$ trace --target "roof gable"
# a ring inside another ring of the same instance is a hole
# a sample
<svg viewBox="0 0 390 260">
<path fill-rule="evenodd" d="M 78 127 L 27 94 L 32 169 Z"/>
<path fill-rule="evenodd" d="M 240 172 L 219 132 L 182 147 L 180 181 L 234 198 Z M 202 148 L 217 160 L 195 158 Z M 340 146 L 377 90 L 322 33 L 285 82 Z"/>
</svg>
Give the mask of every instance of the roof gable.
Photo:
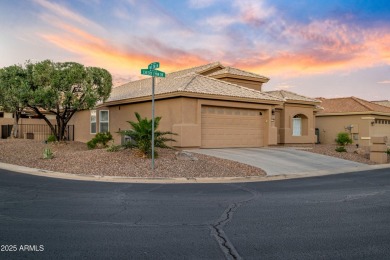
<svg viewBox="0 0 390 260">
<path fill-rule="evenodd" d="M 227 75 L 244 77 L 248 78 L 252 78 L 254 80 L 259 81 L 265 83 L 269 81 L 269 78 L 266 77 L 258 74 L 246 71 L 231 67 L 230 67 L 227 66 L 222 69 L 214 72 L 208 75 L 208 76 L 213 77 L 223 76 Z"/>
<path fill-rule="evenodd" d="M 309 102 L 320 103 L 321 101 L 316 99 L 310 98 L 293 92 L 282 90 L 278 90 L 276 91 L 266 91 L 266 93 L 267 93 L 274 96 L 279 98 L 285 101 L 302 101 Z"/>
<path fill-rule="evenodd" d="M 200 94 L 233 97 L 253 99 L 275 101 L 279 102 L 283 101 L 277 97 L 258 91 L 231 83 L 198 74 L 194 72 L 191 72 L 184 75 L 175 77 L 171 74 L 164 79 L 160 79 L 155 82 L 155 95 L 173 93 L 178 93 L 183 92 Z M 142 80 L 134 81 L 113 89 L 109 99 L 105 102 L 107 103 L 127 99 L 151 96 L 151 90 L 152 78 L 148 78 Z"/>
</svg>

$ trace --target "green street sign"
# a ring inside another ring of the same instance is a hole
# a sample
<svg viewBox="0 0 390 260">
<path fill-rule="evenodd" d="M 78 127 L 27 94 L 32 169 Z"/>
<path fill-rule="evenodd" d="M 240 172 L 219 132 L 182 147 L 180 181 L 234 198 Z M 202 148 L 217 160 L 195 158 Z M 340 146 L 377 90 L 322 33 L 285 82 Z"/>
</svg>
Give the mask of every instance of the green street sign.
<svg viewBox="0 0 390 260">
<path fill-rule="evenodd" d="M 154 62 L 150 64 L 149 63 L 148 68 L 149 70 L 153 70 L 157 68 L 159 68 L 160 64 L 159 62 Z"/>
<path fill-rule="evenodd" d="M 143 75 L 147 75 L 157 77 L 165 77 L 165 72 L 160 71 L 152 69 L 141 69 L 141 74 Z"/>
</svg>

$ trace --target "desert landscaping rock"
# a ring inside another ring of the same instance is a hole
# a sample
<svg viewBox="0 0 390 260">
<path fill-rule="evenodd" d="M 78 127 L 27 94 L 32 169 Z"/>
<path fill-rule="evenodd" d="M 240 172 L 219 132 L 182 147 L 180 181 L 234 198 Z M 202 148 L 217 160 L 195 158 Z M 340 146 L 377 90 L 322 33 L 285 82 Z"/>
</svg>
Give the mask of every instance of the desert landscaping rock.
<svg viewBox="0 0 390 260">
<path fill-rule="evenodd" d="M 76 142 L 58 143 L 46 144 L 42 142 L 32 140 L 16 139 L 4 139 L 0 141 L 0 162 L 59 172 L 90 175 L 113 176 L 142 177 L 166 177 L 175 178 L 179 177 L 192 178 L 215 177 L 235 177 L 262 176 L 266 175 L 264 171 L 258 168 L 237 162 L 226 160 L 204 155 L 196 155 L 197 160 L 178 160 L 176 157 L 177 150 L 165 149 L 157 149 L 159 155 L 155 162 L 155 171 L 151 172 L 151 160 L 146 158 L 140 158 L 136 150 L 121 150 L 117 152 L 109 152 L 105 149 L 88 150 L 86 143 Z M 54 159 L 43 159 L 43 152 L 46 147 L 50 147 L 54 154 Z"/>
<path fill-rule="evenodd" d="M 195 154 L 185 151 L 179 151 L 175 153 L 177 161 L 178 160 L 185 160 L 198 161 L 198 158 L 193 155 Z"/>
</svg>

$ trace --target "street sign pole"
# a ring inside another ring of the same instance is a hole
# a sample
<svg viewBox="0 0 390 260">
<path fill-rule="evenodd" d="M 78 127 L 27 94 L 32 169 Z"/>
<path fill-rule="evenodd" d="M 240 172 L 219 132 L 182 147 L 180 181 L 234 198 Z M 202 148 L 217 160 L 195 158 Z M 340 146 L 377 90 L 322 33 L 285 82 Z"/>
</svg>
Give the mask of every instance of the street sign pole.
<svg viewBox="0 0 390 260">
<path fill-rule="evenodd" d="M 155 131 L 154 127 L 155 123 L 155 106 L 154 102 L 155 102 L 154 98 L 155 86 L 155 78 L 153 75 L 152 80 L 152 170 L 154 173 L 154 162 L 155 156 L 154 152 L 155 146 Z"/>
<path fill-rule="evenodd" d="M 159 68 L 160 64 L 159 62 L 154 62 L 148 65 L 148 69 L 141 69 L 141 74 L 144 75 L 152 76 L 152 136 L 151 140 L 152 156 L 152 172 L 154 172 L 155 164 L 154 160 L 155 154 L 155 127 L 155 102 L 154 98 L 155 92 L 155 77 L 165 77 L 165 72 L 160 71 L 155 69 Z"/>
</svg>

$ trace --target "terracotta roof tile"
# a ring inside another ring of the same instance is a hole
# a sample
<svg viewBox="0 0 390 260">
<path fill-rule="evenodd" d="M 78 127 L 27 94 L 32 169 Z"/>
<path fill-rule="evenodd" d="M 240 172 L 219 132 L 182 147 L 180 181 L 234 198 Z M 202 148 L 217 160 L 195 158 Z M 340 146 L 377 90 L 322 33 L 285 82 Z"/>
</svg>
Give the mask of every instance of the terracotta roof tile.
<svg viewBox="0 0 390 260">
<path fill-rule="evenodd" d="M 179 76 L 167 75 L 166 79 L 161 78 L 155 82 L 155 95 L 177 92 L 184 92 L 204 94 L 235 97 L 277 101 L 282 101 L 282 100 L 269 94 L 216 79 L 198 74 L 194 72 L 190 72 L 185 75 Z M 143 97 L 150 96 L 151 94 L 151 90 L 152 78 L 134 81 L 113 89 L 110 97 L 106 102 L 116 101 L 124 99 Z"/>
<path fill-rule="evenodd" d="M 241 70 L 236 68 L 230 67 L 225 67 L 225 68 L 212 73 L 207 76 L 215 76 L 225 74 L 230 74 L 249 77 L 260 79 L 261 79 L 266 82 L 270 79 L 266 77 L 261 75 L 246 71 Z"/>
<path fill-rule="evenodd" d="M 286 101 L 290 100 L 299 101 L 303 101 L 320 103 L 322 101 L 315 99 L 311 98 L 292 92 L 283 90 L 280 90 L 276 91 L 268 91 L 264 92 L 274 96 L 282 99 Z"/>
<path fill-rule="evenodd" d="M 347 97 L 343 98 L 339 98 L 327 99 L 323 98 L 319 99 L 322 101 L 321 105 L 324 109 L 318 113 L 320 114 L 327 113 L 338 113 L 361 112 L 377 112 L 390 113 L 390 107 L 388 107 L 371 102 L 361 99 L 354 97 Z"/>
</svg>

